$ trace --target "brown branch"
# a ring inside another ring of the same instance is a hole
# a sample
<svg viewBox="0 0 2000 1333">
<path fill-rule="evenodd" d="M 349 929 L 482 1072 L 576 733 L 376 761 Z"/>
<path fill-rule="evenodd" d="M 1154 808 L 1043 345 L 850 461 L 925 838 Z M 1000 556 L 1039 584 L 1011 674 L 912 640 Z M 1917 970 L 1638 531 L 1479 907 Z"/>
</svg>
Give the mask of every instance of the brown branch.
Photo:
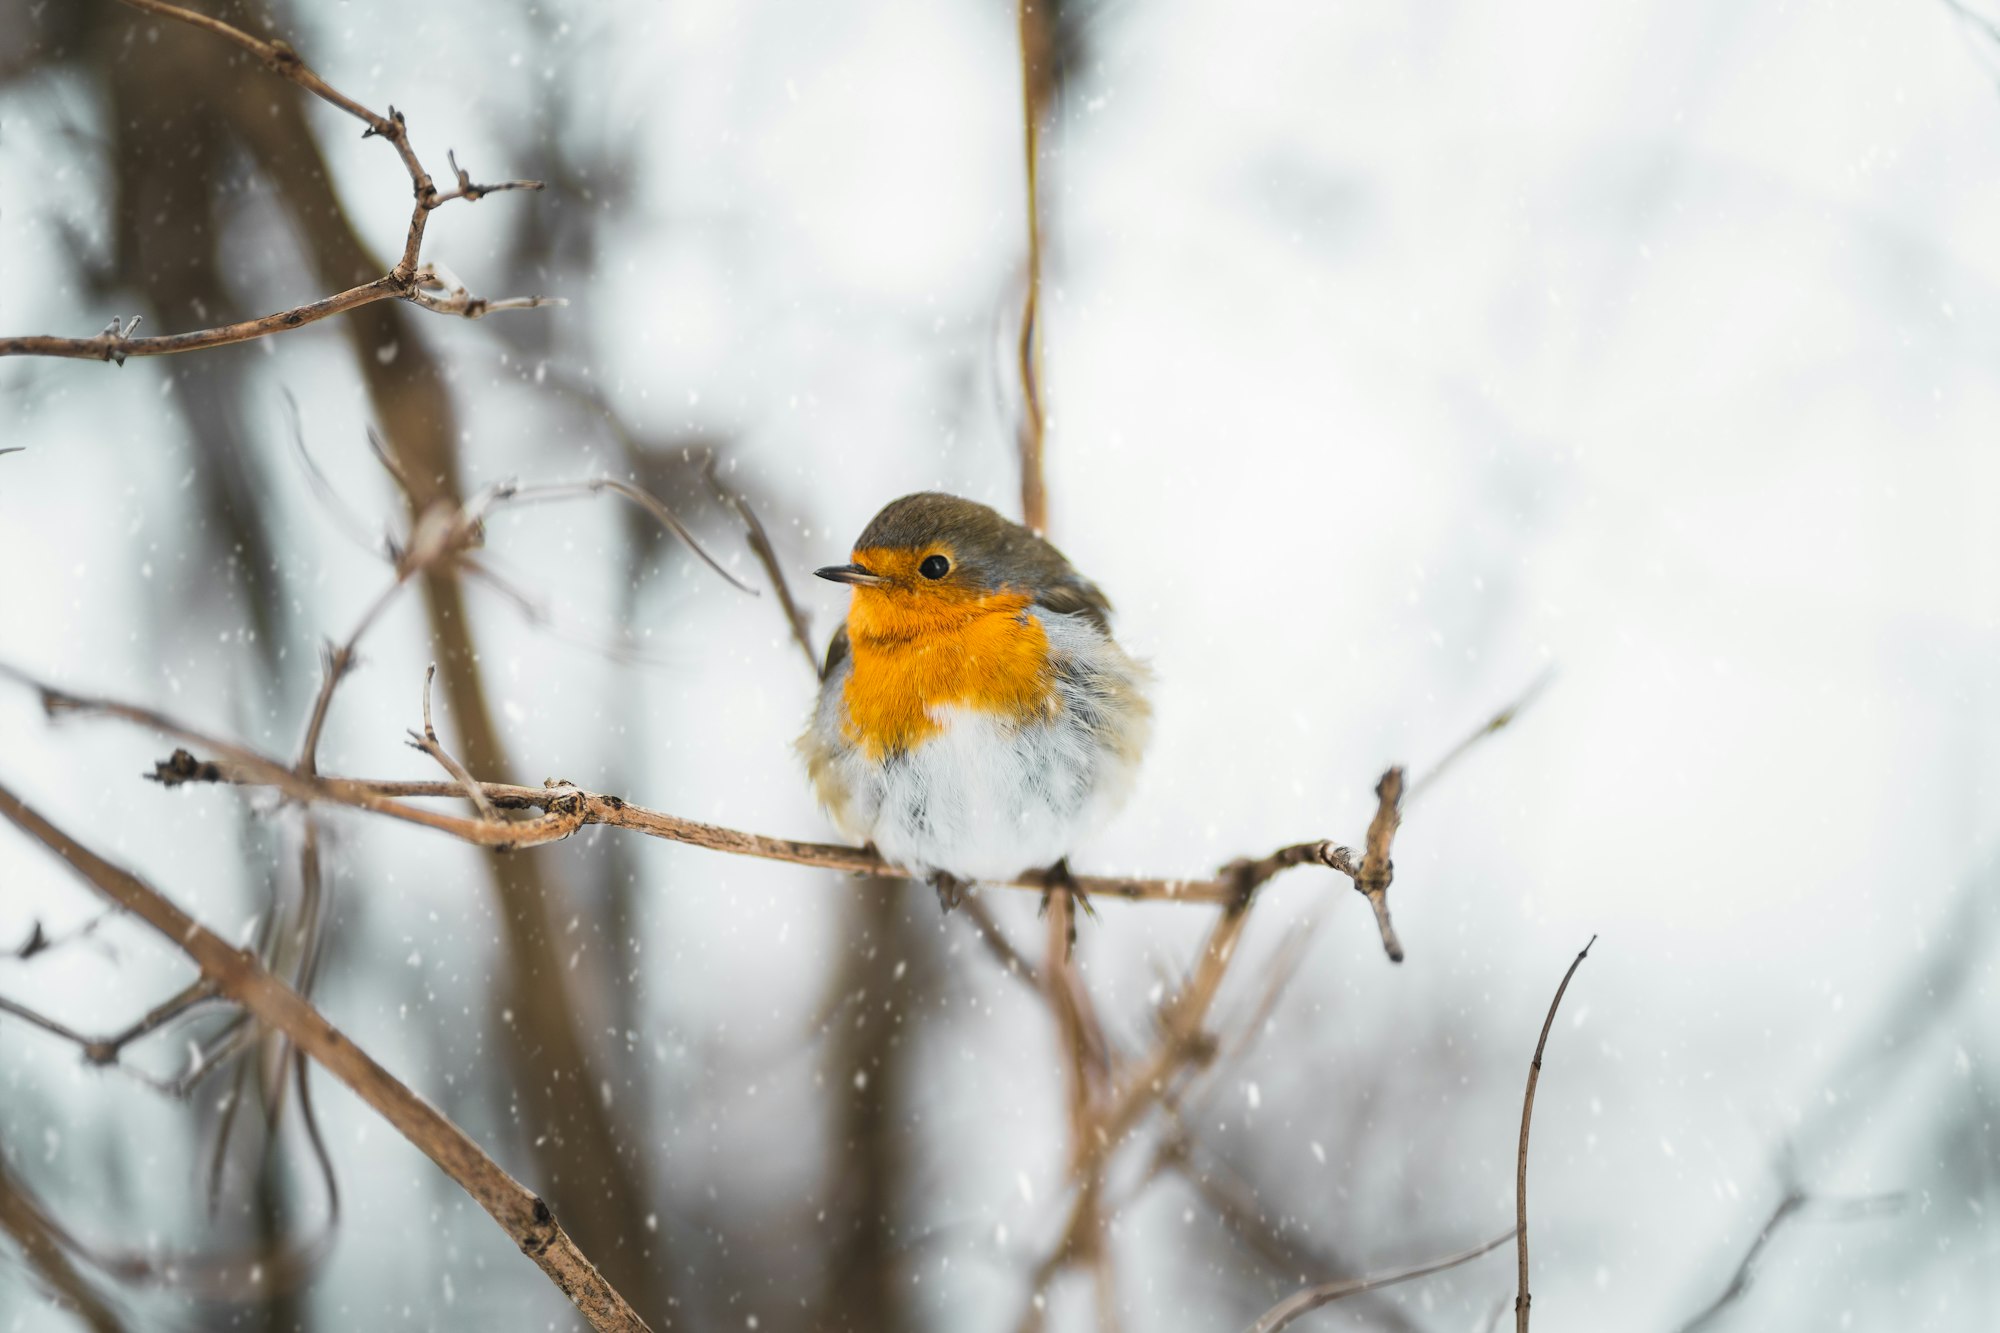
<svg viewBox="0 0 2000 1333">
<path fill-rule="evenodd" d="M 260 753 L 190 727 L 156 711 L 110 699 L 73 695 L 0 664 L 0 672 L 38 691 L 46 712 L 96 714 L 121 718 L 213 753 L 207 760 L 179 748 L 147 777 L 169 786 L 198 783 L 272 787 L 301 803 L 343 805 L 426 827 L 486 848 L 519 849 L 560 841 L 589 825 L 605 825 L 721 852 L 868 875 L 909 879 L 911 871 L 886 861 L 871 849 L 771 837 L 712 825 L 634 805 L 615 795 L 594 793 L 554 779 L 537 788 L 490 782 L 474 784 L 496 810 L 541 810 L 541 817 L 516 821 L 448 815 L 407 804 L 407 799 L 464 796 L 469 788 L 458 782 L 323 777 L 289 768 Z M 1386 852 L 1395 827 L 1379 809 L 1369 837 L 1381 867 L 1371 872 L 1368 859 L 1357 865 L 1350 849 L 1326 840 L 1289 845 L 1259 859 L 1232 862 L 1211 878 L 1095 876 L 1032 870 L 996 886 L 1043 892 L 1073 888 L 1086 897 L 1231 905 L 1233 918 L 1263 884 L 1284 870 L 1311 863 L 1334 869 L 1361 884 L 1369 873 L 1386 886 L 1388 871 Z M 1392 816 L 1400 770 L 1391 770 L 1377 788 Z M 1391 959 L 1401 960 L 1400 944 L 1390 950 Z M 1377 906 L 1378 920 L 1386 922 L 1386 907 Z"/>
<path fill-rule="evenodd" d="M 1343 1298 L 1437 1273 L 1469 1262 L 1497 1248 L 1516 1235 L 1512 1228 L 1484 1244 L 1418 1266 L 1369 1277 L 1329 1282 L 1306 1288 L 1267 1311 L 1251 1328 L 1250 1333 L 1275 1333 L 1302 1315 Z"/>
<path fill-rule="evenodd" d="M 263 966 L 252 953 L 232 947 L 137 876 L 101 858 L 42 817 L 5 786 L 0 786 L 0 813 L 63 860 L 103 896 L 151 926 L 198 965 L 220 991 L 286 1037 L 345 1084 L 472 1196 L 576 1305 L 595 1329 L 635 1333 L 647 1326 L 578 1249 L 541 1199 L 516 1181 L 460 1129 L 352 1043 L 299 994 Z"/>
<path fill-rule="evenodd" d="M 723 565 L 702 546 L 676 515 L 659 499 L 639 486 L 613 478 L 596 478 L 579 482 L 556 482 L 529 486 L 511 485 L 492 488 L 492 503 L 522 504 L 593 496 L 610 491 L 636 504 L 672 533 L 712 570 L 741 591 L 757 597 L 758 592 Z"/>
<path fill-rule="evenodd" d="M 211 978 L 200 976 L 173 996 L 156 1005 L 129 1026 L 106 1038 L 82 1041 L 81 1045 L 86 1061 L 98 1067 L 116 1063 L 124 1047 L 147 1036 L 183 1015 L 208 1003 L 219 996 L 219 991 Z"/>
<path fill-rule="evenodd" d="M 1536 1046 L 1525 1090 L 1517 1162 L 1517 1215 L 1515 1232 L 1518 1257 L 1518 1288 L 1515 1304 L 1517 1333 L 1528 1333 L 1530 1306 L 1527 1212 L 1527 1170 L 1531 1114 L 1546 1042 L 1562 998 L 1571 979 L 1597 938 L 1594 934 L 1567 969 L 1552 1000 Z"/>
<path fill-rule="evenodd" d="M 116 319 L 94 338 L 35 335 L 0 338 L 0 356 L 28 355 L 104 361 L 122 365 L 127 358 L 166 355 L 229 345 L 295 329 L 384 299 L 402 299 L 439 313 L 475 319 L 493 311 L 560 304 L 559 299 L 536 296 L 487 301 L 446 283 L 431 269 L 420 266 L 420 252 L 430 212 L 454 198 L 473 202 L 492 192 L 543 189 L 541 182 L 520 180 L 480 186 L 450 158 L 458 188 L 441 194 L 411 147 L 403 115 L 392 106 L 384 117 L 333 88 L 284 41 L 262 39 L 219 19 L 163 0 L 120 0 L 130 8 L 201 29 L 238 46 L 273 72 L 368 126 L 363 137 L 381 137 L 391 142 L 411 179 L 414 201 L 401 258 L 384 276 L 336 294 L 260 317 L 208 329 L 160 336 L 132 337 L 137 318 L 123 325 Z M 446 296 L 430 295 L 440 288 Z"/>
<path fill-rule="evenodd" d="M 214 751 L 221 758 L 201 759 L 182 748 L 146 776 L 167 786 L 201 783 L 273 787 L 297 801 L 350 807 L 420 825 L 480 846 L 519 849 L 559 841 L 589 825 L 603 825 L 719 852 L 865 875 L 911 879 L 913 873 L 866 848 L 772 837 L 709 824 L 635 805 L 617 796 L 591 792 L 557 780 L 539 788 L 481 781 L 478 788 L 497 810 L 542 810 L 544 816 L 510 822 L 446 815 L 405 804 L 406 799 L 461 797 L 468 793 L 460 783 L 430 780 L 389 780 L 336 777 L 301 778 L 262 756 L 182 727 L 146 710 L 57 694 L 55 706 L 60 711 L 97 711 L 122 716 Z M 1208 904 L 1228 903 L 1239 891 L 1236 877 L 1228 868 L 1215 878 L 1176 879 L 1078 875 L 1069 882 L 1092 898 Z M 1294 854 L 1290 847 L 1256 864 L 1284 868 L 1316 862 L 1351 874 L 1349 860 Z M 1044 893 L 1056 886 L 1046 871 L 1034 870 L 993 886 Z M 1309 854 L 1332 844 L 1299 844 Z"/>
<path fill-rule="evenodd" d="M 1393 867 L 1390 857 L 1391 845 L 1401 821 L 1400 805 L 1403 789 L 1403 769 L 1392 766 L 1377 784 L 1378 808 L 1368 828 L 1364 859 L 1354 876 L 1356 888 L 1367 898 L 1374 913 L 1385 952 L 1392 962 L 1403 962 L 1404 950 L 1394 930 L 1387 907 L 1386 895 L 1393 878 Z"/>
<path fill-rule="evenodd" d="M 1038 534 L 1048 531 L 1047 496 L 1044 479 L 1045 416 L 1041 380 L 1040 299 L 1042 271 L 1042 226 L 1039 172 L 1041 122 L 1053 101 L 1055 90 L 1054 46 L 1048 8 L 1055 0 L 1018 0 L 1017 11 L 1022 73 L 1023 132 L 1025 156 L 1027 254 L 1024 292 L 1016 360 L 1023 398 L 1019 438 L 1023 524 Z"/>
<path fill-rule="evenodd" d="M 432 720 L 431 693 L 437 667 L 433 663 L 427 670 L 422 695 L 423 733 L 410 732 L 410 745 L 428 755 L 460 785 L 482 820 L 489 822 L 498 822 L 497 812 L 481 787 L 464 767 L 439 741 Z"/>
<path fill-rule="evenodd" d="M 1153 1106 L 1171 1101 L 1175 1077 L 1185 1065 L 1206 1063 L 1214 1054 L 1215 1042 L 1204 1029 L 1206 1017 L 1235 952 L 1256 889 L 1283 865 L 1302 863 L 1289 847 L 1257 862 L 1239 861 L 1225 868 L 1218 881 L 1229 893 L 1188 979 L 1160 1006 L 1156 1043 L 1137 1069 L 1098 1095 L 1086 1080 L 1074 1003 L 1059 982 L 1074 973 L 1067 954 L 1070 894 L 1054 894 L 1045 982 L 1065 1052 L 1070 1091 L 1071 1173 L 1077 1187 L 1056 1248 L 1035 1268 L 1029 1286 L 1029 1304 L 1016 1328 L 1022 1333 L 1040 1328 L 1046 1288 L 1067 1264 L 1086 1264 L 1096 1270 L 1104 1240 L 1104 1173 L 1110 1157 Z"/>
<path fill-rule="evenodd" d="M 185 1072 L 165 1080 L 120 1062 L 124 1049 L 192 1011 L 221 997 L 217 986 L 205 976 L 194 981 L 123 1029 L 104 1037 L 92 1037 L 15 1000 L 0 996 L 0 1011 L 78 1048 L 85 1062 L 96 1067 L 114 1067 L 160 1093 L 183 1099 L 205 1074 L 213 1070 L 241 1045 L 245 1027 L 240 1018 L 199 1044 L 190 1042 L 190 1062 Z"/>
</svg>

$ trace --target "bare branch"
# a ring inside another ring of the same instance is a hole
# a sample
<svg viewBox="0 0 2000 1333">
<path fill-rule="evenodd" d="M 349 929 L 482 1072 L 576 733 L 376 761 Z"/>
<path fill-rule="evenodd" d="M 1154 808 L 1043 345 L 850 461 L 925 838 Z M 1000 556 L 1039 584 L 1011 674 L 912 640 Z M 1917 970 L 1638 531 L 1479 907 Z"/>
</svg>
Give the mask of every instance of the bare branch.
<svg viewBox="0 0 2000 1333">
<path fill-rule="evenodd" d="M 745 525 L 748 544 L 763 568 L 778 598 L 793 641 L 805 657 L 809 669 L 817 680 L 822 677 L 822 662 L 813 645 L 809 618 L 794 596 L 769 536 L 753 508 L 744 498 L 728 490 L 717 475 L 715 455 L 711 454 L 702 470 L 713 493 L 735 511 Z"/>
<path fill-rule="evenodd" d="M 1027 256 L 1017 358 L 1022 397 L 1022 416 L 1019 433 L 1023 524 L 1036 533 L 1046 533 L 1048 525 L 1047 496 L 1044 479 L 1045 410 L 1042 398 L 1040 303 L 1042 268 L 1042 225 L 1039 174 L 1041 122 L 1054 101 L 1056 75 L 1048 0 L 1016 0 L 1022 73 L 1022 100 L 1025 159 Z"/>
<path fill-rule="evenodd" d="M 136 317 L 122 328 L 116 319 L 101 333 L 88 339 L 34 334 L 0 338 L 0 356 L 39 356 L 103 361 L 122 365 L 127 358 L 164 355 L 230 345 L 297 328 L 379 301 L 407 295 L 408 283 L 387 275 L 336 294 L 271 314 L 223 326 L 179 334 L 132 337 L 129 332 L 138 322 Z"/>
<path fill-rule="evenodd" d="M 1510 725 L 1537 699 L 1555 677 L 1551 668 L 1541 673 L 1517 698 L 1460 741 L 1417 781 L 1410 784 L 1401 802 L 1406 809 L 1427 791 L 1468 752 L 1480 742 Z"/>
<path fill-rule="evenodd" d="M 1007 973 L 1020 979 L 1032 989 L 1039 992 L 1041 985 L 1039 970 L 1012 943 L 979 897 L 974 894 L 965 896 L 959 907 L 960 913 L 973 924 L 982 941 Z"/>
<path fill-rule="evenodd" d="M 1265 1313 L 1251 1328 L 1250 1333 L 1275 1333 L 1302 1315 L 1343 1298 L 1436 1273 L 1467 1263 L 1499 1247 L 1515 1236 L 1515 1229 L 1511 1229 L 1483 1244 L 1418 1266 L 1369 1277 L 1330 1282 L 1307 1288 L 1295 1294 Z"/>
<path fill-rule="evenodd" d="M 1823 1199 L 1810 1194 L 1796 1183 L 1788 1186 L 1723 1289 L 1713 1301 L 1680 1327 L 1679 1333 L 1694 1333 L 1714 1323 L 1730 1306 L 1747 1294 L 1757 1275 L 1764 1253 L 1781 1229 L 1809 1209 L 1827 1208 L 1839 1210 L 1838 1220 L 1852 1220 L 1899 1206 L 1903 1196 L 1893 1193 L 1846 1199 Z"/>
<path fill-rule="evenodd" d="M 422 281 L 426 274 L 436 277 L 430 269 L 419 274 L 419 282 L 403 295 L 411 302 L 433 312 L 475 320 L 497 311 L 567 306 L 567 299 L 540 295 L 495 299 L 477 297 L 461 284 L 436 281 L 426 283 Z M 441 291 L 443 295 L 434 295 L 433 291 Z"/>
<path fill-rule="evenodd" d="M 626 498 L 643 509 L 677 537 L 684 545 L 715 572 L 741 591 L 757 597 L 758 591 L 738 577 L 707 552 L 679 519 L 656 497 L 639 486 L 613 478 L 598 478 L 579 482 L 563 482 L 501 488 L 494 498 L 495 503 L 530 503 L 595 495 L 608 490 Z"/>
<path fill-rule="evenodd" d="M 219 996 L 219 990 L 210 978 L 199 976 L 188 986 L 154 1007 L 131 1025 L 107 1038 L 86 1041 L 82 1044 L 85 1058 L 91 1064 L 102 1066 L 116 1062 L 124 1047 L 147 1036 L 187 1013 L 205 1005 Z"/>
<path fill-rule="evenodd" d="M 301 803 L 343 805 L 426 827 L 479 846 L 518 849 L 563 840 L 587 825 L 602 824 L 727 853 L 883 877 L 908 878 L 912 872 L 887 862 L 871 849 L 769 837 L 690 820 L 553 780 L 538 789 L 486 781 L 474 784 L 496 810 L 541 809 L 542 817 L 517 821 L 449 815 L 406 804 L 408 799 L 468 795 L 470 789 L 458 782 L 333 778 L 287 767 L 253 750 L 196 730 L 156 711 L 118 701 L 69 694 L 0 663 L 0 672 L 38 691 L 49 714 L 80 713 L 119 717 L 212 753 L 207 760 L 181 748 L 147 775 L 166 786 L 201 783 L 272 787 Z M 1221 904 L 1231 909 L 1220 924 L 1240 930 L 1240 915 L 1258 888 L 1283 870 L 1314 863 L 1347 874 L 1372 899 L 1393 961 L 1402 958 L 1381 901 L 1390 873 L 1386 852 L 1394 832 L 1394 797 L 1400 790 L 1400 770 L 1391 770 L 1377 787 L 1384 803 L 1370 827 L 1370 857 L 1357 866 L 1349 849 L 1326 840 L 1289 845 L 1259 859 L 1234 861 L 1210 879 L 1071 875 L 1067 871 L 1031 870 L 1000 886 L 1034 891 L 1075 890 L 1087 897 Z M 338 678 L 330 674 L 322 703 Z"/>
<path fill-rule="evenodd" d="M 422 695 L 423 733 L 410 732 L 410 745 L 428 755 L 460 784 L 482 820 L 497 823 L 500 817 L 483 790 L 461 763 L 439 741 L 432 721 L 431 690 L 437 669 L 433 662 L 427 670 Z"/>
<path fill-rule="evenodd" d="M 1400 804 L 1403 788 L 1403 770 L 1398 766 L 1387 771 L 1377 785 L 1378 808 L 1368 829 L 1364 859 L 1355 876 L 1355 887 L 1366 896 L 1373 910 L 1386 954 L 1392 962 L 1403 962 L 1404 950 L 1394 930 L 1387 907 L 1386 894 L 1393 878 L 1393 867 L 1390 857 L 1391 844 L 1400 825 Z"/>
<path fill-rule="evenodd" d="M 1517 1215 L 1515 1233 L 1518 1251 L 1518 1288 L 1515 1304 L 1517 1333 L 1528 1333 L 1531 1302 L 1527 1234 L 1527 1168 L 1531 1114 L 1546 1042 L 1562 998 L 1571 979 L 1597 938 L 1594 934 L 1568 967 L 1553 998 L 1538 1040 L 1526 1085 L 1517 1160 Z"/>
<path fill-rule="evenodd" d="M 49 849 L 102 895 L 144 921 L 195 962 L 220 991 L 286 1037 L 342 1081 L 472 1196 L 576 1305 L 595 1329 L 633 1333 L 647 1326 L 578 1250 L 542 1200 L 511 1177 L 460 1129 L 352 1043 L 303 998 L 263 966 L 252 953 L 232 947 L 138 877 L 102 859 L 41 816 L 7 788 L 0 785 L 0 814 Z"/>
<path fill-rule="evenodd" d="M 509 191 L 542 191 L 545 183 L 535 180 L 514 180 L 489 184 L 475 184 L 467 172 L 457 163 L 454 150 L 448 150 L 447 157 L 458 187 L 453 191 L 435 196 L 433 207 L 448 201 L 461 198 L 474 203 L 488 194 Z"/>
<path fill-rule="evenodd" d="M 36 335 L 0 338 L 0 356 L 30 355 L 104 361 L 122 365 L 127 358 L 167 355 L 229 345 L 299 328 L 380 300 L 403 299 L 435 312 L 475 319 L 497 310 L 532 308 L 562 302 L 539 296 L 492 300 L 474 297 L 461 286 L 440 298 L 429 291 L 446 286 L 432 269 L 420 267 L 420 253 L 430 212 L 454 198 L 472 201 L 499 190 L 541 190 L 541 182 L 519 180 L 479 186 L 451 159 L 458 188 L 441 194 L 410 145 L 404 118 L 392 105 L 384 117 L 332 87 L 285 42 L 262 39 L 217 18 L 162 0 L 121 0 L 130 8 L 197 28 L 237 45 L 273 72 L 368 126 L 363 137 L 382 137 L 391 142 L 411 179 L 414 201 L 401 258 L 384 276 L 340 293 L 257 318 L 203 330 L 160 336 L 132 337 L 138 318 L 122 325 L 116 318 L 95 338 Z"/>
<path fill-rule="evenodd" d="M 63 1023 L 6 997 L 0 995 L 0 1013 L 6 1013 L 58 1038 L 85 1049 L 91 1047 L 91 1040 Z"/>
</svg>

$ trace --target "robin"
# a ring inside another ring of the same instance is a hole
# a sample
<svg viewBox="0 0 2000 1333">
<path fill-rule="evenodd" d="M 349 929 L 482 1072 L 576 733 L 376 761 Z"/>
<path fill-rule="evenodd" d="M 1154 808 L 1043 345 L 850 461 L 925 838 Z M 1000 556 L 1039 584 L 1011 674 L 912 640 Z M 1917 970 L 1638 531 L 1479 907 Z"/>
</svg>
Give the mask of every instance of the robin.
<svg viewBox="0 0 2000 1333">
<path fill-rule="evenodd" d="M 1110 601 L 1050 543 L 983 504 L 942 493 L 918 493 L 894 501 L 879 512 L 856 542 L 849 564 L 818 569 L 818 576 L 853 588 L 847 618 L 828 649 L 816 713 L 799 745 L 819 799 L 841 831 L 932 883 L 946 912 L 957 904 L 967 881 L 1007 881 L 1044 866 L 1053 885 L 1068 884 L 1067 854 L 1124 802 L 1150 732 L 1149 673 L 1110 637 Z"/>
</svg>

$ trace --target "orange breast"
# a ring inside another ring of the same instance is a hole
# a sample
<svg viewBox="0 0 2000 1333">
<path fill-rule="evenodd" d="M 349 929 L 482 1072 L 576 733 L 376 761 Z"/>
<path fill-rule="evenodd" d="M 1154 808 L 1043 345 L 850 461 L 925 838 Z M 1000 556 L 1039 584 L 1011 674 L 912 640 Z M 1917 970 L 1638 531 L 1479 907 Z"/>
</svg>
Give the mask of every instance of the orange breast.
<svg viewBox="0 0 2000 1333">
<path fill-rule="evenodd" d="M 853 667 L 844 689 L 846 738 L 875 760 L 916 746 L 942 730 L 931 712 L 938 707 L 960 706 L 1016 718 L 1054 714 L 1058 701 L 1049 667 L 1047 638 L 1038 620 L 1023 615 L 1030 598 L 1009 593 L 963 600 L 922 599 L 913 604 L 904 598 L 857 595 L 848 620 Z"/>
</svg>

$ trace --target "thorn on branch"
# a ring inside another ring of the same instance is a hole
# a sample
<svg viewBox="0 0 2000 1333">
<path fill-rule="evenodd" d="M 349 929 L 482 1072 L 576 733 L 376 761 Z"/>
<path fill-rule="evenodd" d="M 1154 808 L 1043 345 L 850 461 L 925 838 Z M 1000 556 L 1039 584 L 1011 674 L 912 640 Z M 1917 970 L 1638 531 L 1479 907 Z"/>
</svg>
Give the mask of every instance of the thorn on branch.
<svg viewBox="0 0 2000 1333">
<path fill-rule="evenodd" d="M 94 341 L 99 345 L 99 355 L 102 360 L 122 367 L 126 359 L 125 344 L 141 324 L 143 316 L 134 315 L 129 321 L 122 322 L 118 317 L 113 317 Z"/>
<path fill-rule="evenodd" d="M 51 943 L 39 919 L 31 922 L 31 928 L 28 938 L 11 952 L 18 961 L 27 961 L 50 947 Z"/>
</svg>

